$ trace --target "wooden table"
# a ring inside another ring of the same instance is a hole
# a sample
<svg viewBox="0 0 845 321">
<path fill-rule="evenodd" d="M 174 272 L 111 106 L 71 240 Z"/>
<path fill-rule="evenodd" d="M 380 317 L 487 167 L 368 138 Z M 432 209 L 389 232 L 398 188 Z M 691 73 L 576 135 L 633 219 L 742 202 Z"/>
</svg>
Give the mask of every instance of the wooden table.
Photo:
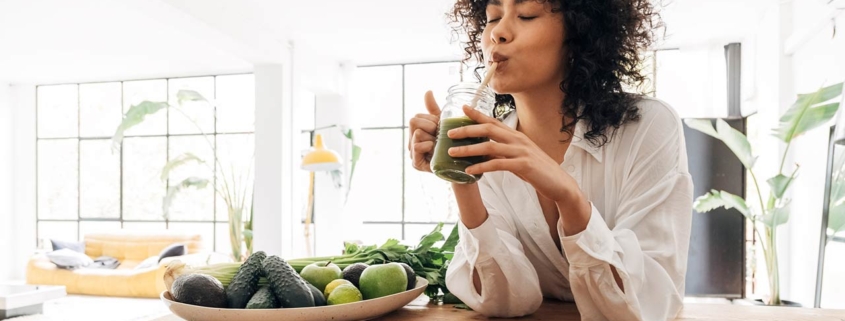
<svg viewBox="0 0 845 321">
<path fill-rule="evenodd" d="M 845 321 L 845 310 L 816 309 L 783 307 L 754 306 L 723 304 L 686 304 L 684 310 L 676 321 L 802 321 L 806 320 L 821 321 Z M 415 321 L 464 320 L 489 320 L 476 312 L 456 308 L 452 305 L 429 305 L 427 297 L 421 297 L 405 307 L 390 314 L 375 320 L 382 321 L 406 320 Z M 533 315 L 515 320 L 543 320 L 572 321 L 581 320 L 575 304 L 548 300 Z M 182 321 L 179 317 L 167 316 L 153 321 Z"/>
<path fill-rule="evenodd" d="M 782 320 L 789 321 L 817 320 L 822 321 L 845 321 L 845 310 L 816 309 L 802 308 L 756 306 L 724 304 L 702 304 L 686 304 L 683 311 L 676 321 L 774 321 Z M 460 320 L 488 320 L 484 316 L 472 311 L 454 308 L 454 305 L 428 305 L 428 298 L 424 297 L 413 302 L 400 310 L 378 319 L 380 321 L 409 320 L 413 321 Z M 559 301 L 547 300 L 538 311 L 531 315 L 517 320 L 542 320 L 575 321 L 580 320 L 580 316 L 574 303 L 564 303 Z"/>
</svg>

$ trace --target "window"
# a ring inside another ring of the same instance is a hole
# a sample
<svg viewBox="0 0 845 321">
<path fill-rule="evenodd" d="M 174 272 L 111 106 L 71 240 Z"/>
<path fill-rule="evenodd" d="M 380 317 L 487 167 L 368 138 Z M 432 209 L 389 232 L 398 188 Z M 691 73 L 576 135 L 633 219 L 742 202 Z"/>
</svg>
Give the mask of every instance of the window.
<svg viewBox="0 0 845 321">
<path fill-rule="evenodd" d="M 451 62 L 360 67 L 356 71 L 355 79 L 351 92 L 351 104 L 361 129 L 356 135 L 356 144 L 362 147 L 362 154 L 356 171 L 348 205 L 354 212 L 363 215 L 365 232 L 360 233 L 368 236 L 369 243 L 380 243 L 389 238 L 403 239 L 413 244 L 422 236 L 432 230 L 437 223 L 445 222 L 444 230 L 448 233 L 458 218 L 458 212 L 450 184 L 428 173 L 421 173 L 413 168 L 407 151 L 408 131 L 407 123 L 416 113 L 427 113 L 424 103 L 424 92 L 432 89 L 439 104 L 443 106 L 449 87 L 465 79 L 470 82 L 475 79 L 473 75 L 464 71 L 460 62 Z"/>
<path fill-rule="evenodd" d="M 37 87 L 36 133 L 37 233 L 38 243 L 45 247 L 50 239 L 81 240 L 86 234 L 120 229 L 142 231 L 174 230 L 202 234 L 206 249 L 226 253 L 230 252 L 227 207 L 211 186 L 198 190 L 190 189 L 179 194 L 173 202 L 169 219 L 162 216 L 162 200 L 166 193 L 168 184 L 160 179 L 161 171 L 167 161 L 185 152 L 191 152 L 209 162 L 216 159 L 224 166 L 238 172 L 251 166 L 254 144 L 254 77 L 250 74 L 41 86 Z M 191 89 L 218 103 L 214 107 L 204 104 L 183 105 L 180 112 L 165 109 L 147 118 L 143 123 L 128 130 L 119 151 L 113 151 L 111 139 L 125 112 L 132 106 L 146 100 L 176 102 L 176 93 L 182 89 Z M 172 172 L 170 185 L 194 174 L 219 180 L 209 169 L 197 167 L 184 167 Z M 200 131 L 207 133 L 209 139 L 204 138 Z"/>
</svg>

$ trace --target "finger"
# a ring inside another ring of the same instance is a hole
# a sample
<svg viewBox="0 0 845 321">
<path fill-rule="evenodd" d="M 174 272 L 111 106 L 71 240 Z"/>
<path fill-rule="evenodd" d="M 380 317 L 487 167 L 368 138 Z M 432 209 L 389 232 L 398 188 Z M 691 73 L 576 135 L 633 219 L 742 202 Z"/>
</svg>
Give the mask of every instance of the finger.
<svg viewBox="0 0 845 321">
<path fill-rule="evenodd" d="M 520 161 L 515 159 L 493 159 L 470 166 L 465 169 L 465 173 L 474 175 L 491 172 L 500 171 L 509 171 L 513 172 L 515 167 L 519 166 Z"/>
<path fill-rule="evenodd" d="M 463 146 L 453 147 L 448 150 L 448 154 L 453 157 L 490 156 L 494 158 L 507 158 L 516 157 L 521 154 L 520 150 L 515 146 L 489 141 L 481 143 Z"/>
<path fill-rule="evenodd" d="M 414 115 L 414 118 L 422 118 L 431 121 L 435 123 L 439 123 L 439 116 L 430 114 L 421 113 Z"/>
<path fill-rule="evenodd" d="M 441 111 L 435 99 L 432 91 L 427 91 L 425 95 L 425 104 L 428 111 L 431 115 L 439 116 L 441 112 Z"/>
<path fill-rule="evenodd" d="M 425 141 L 417 143 L 413 147 L 415 155 L 416 154 L 420 154 L 424 155 L 432 152 L 434 148 L 435 144 L 433 141 Z"/>
<path fill-rule="evenodd" d="M 438 125 L 434 122 L 429 119 L 419 118 L 412 118 L 409 123 L 411 128 L 413 128 L 413 132 L 415 133 L 420 130 L 424 131 L 424 132 L 432 134 L 436 133 Z"/>
<path fill-rule="evenodd" d="M 414 143 L 417 143 L 429 141 L 436 141 L 436 137 L 429 133 L 424 131 L 421 129 L 416 129 L 413 134 L 413 139 Z"/>
<path fill-rule="evenodd" d="M 499 126 L 506 126 L 496 119 L 468 106 L 464 105 L 463 108 L 464 113 L 471 119 L 478 123 L 483 124 L 488 123 L 493 124 Z"/>
<path fill-rule="evenodd" d="M 509 128 L 504 128 L 491 124 L 487 123 L 485 124 L 469 125 L 449 130 L 447 134 L 450 139 L 462 139 L 469 138 L 486 137 L 500 143 L 512 143 L 516 141 L 519 133 Z"/>
</svg>

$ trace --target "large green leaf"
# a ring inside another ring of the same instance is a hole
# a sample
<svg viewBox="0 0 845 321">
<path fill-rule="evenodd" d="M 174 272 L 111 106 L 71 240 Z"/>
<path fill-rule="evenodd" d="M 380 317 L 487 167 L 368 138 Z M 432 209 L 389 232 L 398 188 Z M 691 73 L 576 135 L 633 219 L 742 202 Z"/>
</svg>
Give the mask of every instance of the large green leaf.
<svg viewBox="0 0 845 321">
<path fill-rule="evenodd" d="M 842 82 L 835 85 L 823 88 L 813 93 L 800 95 L 796 103 L 791 106 L 781 118 L 779 126 L 775 131 L 774 135 L 786 143 L 788 143 L 798 136 L 827 122 L 834 116 L 838 108 L 838 103 L 827 104 L 820 106 L 815 106 L 832 99 L 840 95 L 842 91 Z"/>
<path fill-rule="evenodd" d="M 745 135 L 731 127 L 724 120 L 718 119 L 714 128 L 710 120 L 700 119 L 688 119 L 684 122 L 691 128 L 699 131 L 722 141 L 735 155 L 746 168 L 752 168 L 757 159 L 752 155 L 751 146 Z"/>
<path fill-rule="evenodd" d="M 168 187 L 167 193 L 164 199 L 162 204 L 163 214 L 164 218 L 169 219 L 169 209 L 173 201 L 180 191 L 193 187 L 199 189 L 205 188 L 209 182 L 207 179 L 195 177 L 188 177 L 183 180 L 178 184 Z"/>
<path fill-rule="evenodd" d="M 168 179 L 171 172 L 175 169 L 190 162 L 204 163 L 204 161 L 194 154 L 189 152 L 180 155 L 167 163 L 162 170 L 160 177 L 163 181 Z"/>
<path fill-rule="evenodd" d="M 152 115 L 165 108 L 169 107 L 168 103 L 164 102 L 156 102 L 144 101 L 139 104 L 131 106 L 124 116 L 121 122 L 112 138 L 112 147 L 113 151 L 118 150 L 126 131 L 131 128 L 143 122 L 147 116 Z"/>
<path fill-rule="evenodd" d="M 185 102 L 189 102 L 198 101 L 208 102 L 207 99 L 197 92 L 192 90 L 179 90 L 177 94 L 177 99 L 179 104 L 181 105 Z"/>
<path fill-rule="evenodd" d="M 736 195 L 723 191 L 712 190 L 712 191 L 696 199 L 694 203 L 694 209 L 701 213 L 708 212 L 714 209 L 722 207 L 729 209 L 735 208 L 743 215 L 752 220 L 752 214 L 751 210 L 743 199 Z"/>
<path fill-rule="evenodd" d="M 788 177 L 782 174 L 778 174 L 777 176 L 770 178 L 767 182 L 769 185 L 776 198 L 782 198 L 785 192 L 788 188 L 793 178 L 792 177 Z"/>
<path fill-rule="evenodd" d="M 716 128 L 720 138 L 734 153 L 746 168 L 752 168 L 756 160 L 751 151 L 751 146 L 745 135 L 733 128 L 722 119 L 718 119 Z"/>
<path fill-rule="evenodd" d="M 767 214 L 763 215 L 760 221 L 764 224 L 770 228 L 773 228 L 786 223 L 788 221 L 790 214 L 789 207 L 789 203 L 788 201 L 783 204 L 769 211 Z"/>
</svg>

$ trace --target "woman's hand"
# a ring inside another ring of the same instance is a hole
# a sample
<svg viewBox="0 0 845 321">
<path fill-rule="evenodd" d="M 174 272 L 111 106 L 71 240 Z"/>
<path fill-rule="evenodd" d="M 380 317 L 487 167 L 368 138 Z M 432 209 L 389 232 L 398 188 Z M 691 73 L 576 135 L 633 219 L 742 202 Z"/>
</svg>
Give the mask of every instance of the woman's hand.
<svg viewBox="0 0 845 321">
<path fill-rule="evenodd" d="M 485 156 L 490 160 L 468 167 L 465 171 L 469 174 L 478 174 L 496 171 L 510 171 L 533 186 L 539 193 L 548 198 L 557 202 L 572 200 L 572 193 L 579 192 L 577 184 L 573 178 L 561 168 L 559 164 L 549 156 L 530 139 L 526 135 L 507 126 L 501 122 L 478 111 L 464 105 L 464 113 L 479 124 L 466 126 L 450 130 L 448 134 L 451 139 L 460 139 L 474 137 L 487 137 L 491 141 L 472 145 L 451 148 L 448 153 L 454 157 Z"/>
<path fill-rule="evenodd" d="M 440 108 L 436 102 L 432 92 L 428 91 L 425 95 L 425 104 L 429 114 L 418 114 L 409 121 L 409 131 L 410 135 L 408 145 L 408 149 L 411 155 L 413 167 L 420 171 L 431 172 L 430 163 L 435 144 L 439 124 Z"/>
</svg>

